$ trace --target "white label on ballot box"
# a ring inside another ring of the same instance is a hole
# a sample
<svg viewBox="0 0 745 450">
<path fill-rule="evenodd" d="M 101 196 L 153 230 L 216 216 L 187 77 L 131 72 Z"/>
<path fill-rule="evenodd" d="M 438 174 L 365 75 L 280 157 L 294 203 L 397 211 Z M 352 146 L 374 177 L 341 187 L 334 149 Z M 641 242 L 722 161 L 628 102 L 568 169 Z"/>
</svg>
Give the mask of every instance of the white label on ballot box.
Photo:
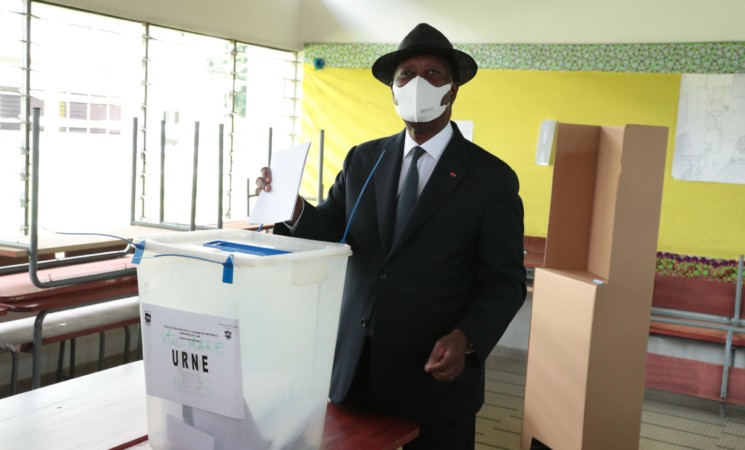
<svg viewBox="0 0 745 450">
<path fill-rule="evenodd" d="M 243 396 L 240 351 L 239 326 L 237 319 L 190 312 L 149 304 L 143 304 L 143 339 L 145 350 L 146 393 L 150 395 L 229 417 L 241 419 L 245 418 Z"/>
</svg>

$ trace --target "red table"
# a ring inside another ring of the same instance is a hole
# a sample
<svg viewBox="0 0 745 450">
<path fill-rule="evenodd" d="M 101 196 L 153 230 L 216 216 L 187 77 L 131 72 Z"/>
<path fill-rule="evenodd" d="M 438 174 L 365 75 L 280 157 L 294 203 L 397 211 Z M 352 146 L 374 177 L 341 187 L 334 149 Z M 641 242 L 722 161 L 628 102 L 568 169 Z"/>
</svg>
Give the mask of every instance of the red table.
<svg viewBox="0 0 745 450">
<path fill-rule="evenodd" d="M 137 295 L 138 291 L 136 273 L 126 276 L 59 287 L 39 288 L 31 283 L 27 272 L 0 276 L 0 303 L 10 312 L 36 313 L 36 320 L 34 326 L 34 340 L 32 374 L 32 388 L 40 387 L 41 369 L 41 353 L 43 320 L 49 312 L 102 301 Z M 136 267 L 131 264 L 131 256 L 114 259 L 54 268 L 37 271 L 40 280 L 58 280 L 86 275 L 111 272 Z"/>
<path fill-rule="evenodd" d="M 418 425 L 413 421 L 356 410 L 339 405 L 328 404 L 322 444 L 322 450 L 339 450 L 358 449 L 381 450 L 396 450 L 411 441 L 419 435 Z"/>
</svg>

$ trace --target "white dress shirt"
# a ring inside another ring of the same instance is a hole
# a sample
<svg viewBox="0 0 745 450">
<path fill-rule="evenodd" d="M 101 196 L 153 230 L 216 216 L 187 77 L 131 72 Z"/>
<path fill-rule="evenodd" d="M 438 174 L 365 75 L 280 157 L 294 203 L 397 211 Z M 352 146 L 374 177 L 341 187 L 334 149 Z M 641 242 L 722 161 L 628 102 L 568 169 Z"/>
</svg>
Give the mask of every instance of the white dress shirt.
<svg viewBox="0 0 745 450">
<path fill-rule="evenodd" d="M 398 188 L 399 194 L 403 186 L 404 180 L 412 160 L 412 156 L 411 149 L 416 146 L 423 148 L 426 152 L 421 155 L 417 163 L 419 175 L 418 195 L 420 194 L 430 177 L 445 148 L 449 142 L 453 134 L 452 124 L 448 123 L 441 131 L 422 145 L 417 144 L 409 135 L 406 131 L 405 138 L 403 158 Z"/>
</svg>

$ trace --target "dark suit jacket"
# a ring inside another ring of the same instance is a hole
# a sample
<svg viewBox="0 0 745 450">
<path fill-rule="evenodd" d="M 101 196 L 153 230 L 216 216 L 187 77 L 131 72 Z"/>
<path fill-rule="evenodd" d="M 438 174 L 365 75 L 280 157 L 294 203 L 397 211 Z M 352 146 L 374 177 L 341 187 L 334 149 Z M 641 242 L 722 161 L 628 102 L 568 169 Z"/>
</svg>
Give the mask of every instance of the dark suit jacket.
<svg viewBox="0 0 745 450">
<path fill-rule="evenodd" d="M 484 362 L 525 299 L 525 271 L 523 265 L 523 211 L 517 176 L 506 163 L 465 139 L 453 123 L 455 131 L 417 202 L 399 240 L 392 242 L 396 200 L 405 131 L 393 136 L 364 143 L 350 150 L 326 200 L 316 208 L 307 203 L 293 236 L 338 242 L 342 238 L 352 210 L 381 152 L 385 152 L 361 199 L 348 231 L 347 241 L 353 252 L 348 263 L 330 392 L 331 401 L 342 402 L 349 389 L 364 341 L 365 323 L 374 327 L 372 346 L 372 387 L 375 404 L 384 411 L 413 418 L 426 423 L 445 423 L 478 411 L 484 399 Z M 452 383 L 440 383 L 423 369 L 436 341 L 456 328 L 463 329 L 477 351 L 468 357 L 465 372 Z M 274 233 L 289 234 L 289 229 L 278 223 Z"/>
</svg>

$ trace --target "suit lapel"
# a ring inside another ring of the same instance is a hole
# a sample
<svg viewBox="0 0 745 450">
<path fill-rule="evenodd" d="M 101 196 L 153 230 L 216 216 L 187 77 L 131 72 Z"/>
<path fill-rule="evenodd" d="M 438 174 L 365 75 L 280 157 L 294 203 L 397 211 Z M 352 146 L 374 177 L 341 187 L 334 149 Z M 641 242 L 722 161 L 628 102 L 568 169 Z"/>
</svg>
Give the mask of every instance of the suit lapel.
<svg viewBox="0 0 745 450">
<path fill-rule="evenodd" d="M 386 154 L 381 161 L 375 175 L 375 189 L 377 201 L 377 212 L 379 223 L 378 222 L 381 244 L 386 252 L 391 246 L 393 235 L 393 224 L 395 217 L 395 210 L 398 182 L 400 176 L 401 162 L 403 158 L 404 130 L 385 143 L 385 148 Z"/>
<path fill-rule="evenodd" d="M 406 224 L 398 240 L 393 243 L 390 253 L 394 252 L 404 242 L 430 217 L 467 174 L 468 164 L 468 158 L 465 149 L 465 139 L 456 127 L 454 127 L 454 134 L 444 151 L 424 189 L 417 201 Z M 388 214 L 392 216 L 396 206 L 389 208 Z M 388 232 L 392 234 L 392 217 Z M 393 199 L 395 205 L 395 193 Z"/>
</svg>

